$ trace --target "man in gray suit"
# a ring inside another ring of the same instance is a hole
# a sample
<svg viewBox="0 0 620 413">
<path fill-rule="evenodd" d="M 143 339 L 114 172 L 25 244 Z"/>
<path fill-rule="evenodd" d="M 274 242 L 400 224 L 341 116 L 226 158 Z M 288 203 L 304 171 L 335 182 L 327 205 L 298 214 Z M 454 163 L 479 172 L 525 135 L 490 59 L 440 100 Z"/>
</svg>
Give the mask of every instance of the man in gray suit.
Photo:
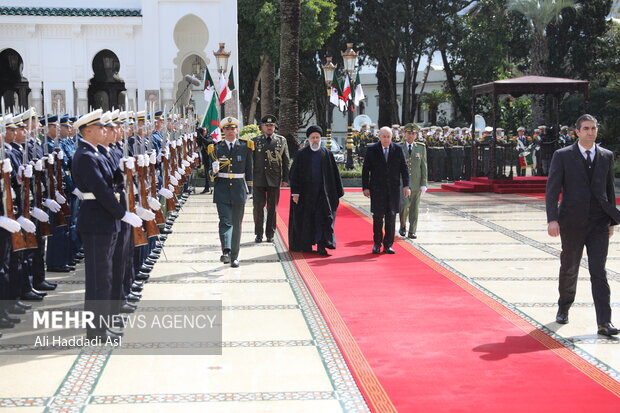
<svg viewBox="0 0 620 413">
<path fill-rule="evenodd" d="M 620 220 L 620 212 L 615 208 L 616 202 L 614 186 L 614 156 L 612 152 L 595 145 L 598 127 L 596 119 L 590 115 L 583 115 L 576 121 L 576 131 L 579 141 L 554 153 L 551 163 L 546 192 L 546 207 L 549 235 L 553 237 L 561 236 L 562 248 L 559 278 L 559 307 L 555 322 L 562 324 L 568 323 L 568 312 L 575 299 L 577 278 L 584 247 L 587 249 L 588 261 L 599 334 L 607 336 L 617 335 L 618 331 L 611 322 L 610 289 L 606 275 L 605 266 L 608 252 L 609 238 L 613 235 L 614 227 Z M 559 194 L 562 193 L 562 201 L 558 208 Z"/>
</svg>

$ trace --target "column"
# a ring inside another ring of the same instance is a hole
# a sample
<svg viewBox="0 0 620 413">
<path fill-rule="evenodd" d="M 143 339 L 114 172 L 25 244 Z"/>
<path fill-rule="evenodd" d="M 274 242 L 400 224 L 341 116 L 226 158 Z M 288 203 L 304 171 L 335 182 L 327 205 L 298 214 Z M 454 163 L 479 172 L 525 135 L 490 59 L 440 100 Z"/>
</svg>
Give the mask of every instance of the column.
<svg viewBox="0 0 620 413">
<path fill-rule="evenodd" d="M 88 112 L 89 109 L 88 104 L 88 82 L 82 81 L 75 81 L 75 87 L 77 94 L 77 98 L 75 110 L 76 110 L 75 115 L 82 115 Z"/>
<path fill-rule="evenodd" d="M 31 90 L 29 98 L 29 106 L 33 106 L 35 109 L 37 114 L 44 114 L 43 106 L 42 105 L 43 101 L 41 83 L 40 81 L 36 82 L 32 81 L 34 82 L 30 82 L 29 86 Z"/>
</svg>

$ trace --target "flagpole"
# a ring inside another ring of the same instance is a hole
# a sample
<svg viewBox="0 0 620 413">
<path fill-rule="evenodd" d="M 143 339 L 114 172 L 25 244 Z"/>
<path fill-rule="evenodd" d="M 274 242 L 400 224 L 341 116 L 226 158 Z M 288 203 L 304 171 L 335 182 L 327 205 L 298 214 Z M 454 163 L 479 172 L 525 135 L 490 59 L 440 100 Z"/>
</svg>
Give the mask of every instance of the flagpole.
<svg viewBox="0 0 620 413">
<path fill-rule="evenodd" d="M 343 58 L 345 69 L 345 76 L 348 76 L 349 84 L 349 94 L 347 100 L 347 104 L 348 116 L 347 137 L 346 141 L 347 157 L 345 165 L 346 169 L 354 169 L 353 154 L 353 134 L 352 127 L 353 123 L 354 107 L 350 94 L 353 89 L 352 74 L 354 73 L 358 54 L 357 52 L 353 50 L 353 43 L 347 43 L 347 48 L 344 52 L 340 52 Z"/>
</svg>

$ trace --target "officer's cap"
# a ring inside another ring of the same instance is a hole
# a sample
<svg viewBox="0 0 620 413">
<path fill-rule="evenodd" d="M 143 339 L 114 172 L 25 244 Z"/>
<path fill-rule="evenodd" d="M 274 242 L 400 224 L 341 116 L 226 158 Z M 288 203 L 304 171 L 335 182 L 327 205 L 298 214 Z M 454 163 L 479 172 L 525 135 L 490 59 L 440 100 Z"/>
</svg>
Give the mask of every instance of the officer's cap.
<svg viewBox="0 0 620 413">
<path fill-rule="evenodd" d="M 154 118 L 157 119 L 162 119 L 163 117 L 163 111 L 159 110 L 161 111 L 156 111 L 154 114 Z"/>
<path fill-rule="evenodd" d="M 104 124 L 102 121 L 103 109 L 97 109 L 80 117 L 75 123 L 74 126 L 79 129 L 82 129 L 86 127 L 93 126 L 103 126 Z"/>
<path fill-rule="evenodd" d="M 102 116 L 102 121 L 105 125 L 107 127 L 115 127 L 117 126 L 116 121 L 118 121 L 120 110 L 117 109 L 111 112 L 107 112 L 103 115 Z"/>
<path fill-rule="evenodd" d="M 232 117 L 227 117 L 223 119 L 222 119 L 220 123 L 220 128 L 223 129 L 229 127 L 234 127 L 238 128 L 239 124 L 239 122 L 236 118 Z"/>
<path fill-rule="evenodd" d="M 63 115 L 60 119 L 60 125 L 63 126 L 71 126 L 73 122 L 72 121 L 70 116 L 66 114 L 67 115 Z"/>
<path fill-rule="evenodd" d="M 268 115 L 270 114 L 263 116 L 261 119 L 261 124 L 270 125 L 276 125 L 277 127 L 277 118 L 273 115 Z"/>
<path fill-rule="evenodd" d="M 44 116 L 39 119 L 39 123 L 42 125 L 45 125 L 47 119 L 47 123 L 48 125 L 55 124 L 57 121 L 58 123 L 58 115 L 50 115 L 46 116 L 48 117 Z"/>
<path fill-rule="evenodd" d="M 525 131 L 525 128 L 523 127 L 519 127 L 518 126 L 517 131 Z"/>
<path fill-rule="evenodd" d="M 371 128 L 375 128 L 376 127 L 376 123 L 371 123 L 370 126 Z"/>
<path fill-rule="evenodd" d="M 1 124 L 7 127 L 12 123 L 13 114 L 9 113 L 10 114 L 7 114 L 2 117 L 0 117 L 0 124 Z"/>
<path fill-rule="evenodd" d="M 22 128 L 26 126 L 23 122 L 22 119 L 22 115 L 17 115 L 11 119 L 11 123 L 7 127 L 11 129 L 17 129 Z"/>
<path fill-rule="evenodd" d="M 563 126 L 559 129 L 562 130 L 568 130 L 569 129 L 568 126 Z"/>
<path fill-rule="evenodd" d="M 487 126 L 484 128 L 484 132 L 491 132 L 493 131 L 493 127 L 489 126 Z"/>
<path fill-rule="evenodd" d="M 420 130 L 419 126 L 413 123 L 407 123 L 404 127 L 404 131 L 407 132 L 417 132 Z"/>
<path fill-rule="evenodd" d="M 504 129 L 502 128 L 496 128 L 496 131 L 499 131 L 497 132 L 502 131 L 503 133 Z"/>
<path fill-rule="evenodd" d="M 144 111 L 140 111 L 135 114 L 135 116 L 138 121 L 143 121 L 147 119 L 147 113 L 144 109 Z"/>
<path fill-rule="evenodd" d="M 394 125 L 390 126 L 394 129 L 396 129 L 400 128 L 400 125 L 396 124 L 392 124 Z"/>
<path fill-rule="evenodd" d="M 36 116 L 36 112 L 34 107 L 31 107 L 31 108 L 21 114 L 21 119 L 25 121 L 30 119 L 31 118 Z"/>
</svg>

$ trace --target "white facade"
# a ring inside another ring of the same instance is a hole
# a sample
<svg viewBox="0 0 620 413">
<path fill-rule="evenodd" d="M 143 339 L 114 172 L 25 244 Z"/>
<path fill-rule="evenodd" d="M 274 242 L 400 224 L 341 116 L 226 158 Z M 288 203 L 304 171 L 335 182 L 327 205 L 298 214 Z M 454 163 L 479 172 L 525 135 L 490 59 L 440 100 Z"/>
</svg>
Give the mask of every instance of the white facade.
<svg viewBox="0 0 620 413">
<path fill-rule="evenodd" d="M 360 77 L 365 97 L 365 109 L 364 114 L 368 115 L 374 123 L 377 123 L 379 110 L 379 95 L 377 89 L 377 79 L 375 73 L 360 73 Z M 426 93 L 435 90 L 443 90 L 446 80 L 446 76 L 443 68 L 439 67 L 431 66 L 426 84 L 423 91 Z M 346 137 L 347 125 L 347 114 L 340 112 L 334 107 L 333 114 L 332 133 L 340 142 Z M 404 73 L 399 71 L 397 74 L 397 99 L 399 103 L 399 115 L 401 114 L 402 108 L 401 103 Z M 438 106 L 438 113 L 445 113 L 445 117 L 450 120 L 453 116 L 454 112 L 453 105 L 449 101 Z M 421 112 L 417 113 L 415 122 L 421 125 L 426 125 L 429 121 L 429 116 L 428 109 L 421 108 Z M 424 71 L 420 71 L 417 75 L 418 86 L 415 93 L 420 93 L 421 87 L 421 83 L 424 77 Z M 355 115 L 359 115 L 359 109 L 356 109 Z M 384 126 L 392 126 L 390 125 L 377 125 L 378 128 Z M 302 136 L 305 131 L 299 131 Z M 315 120 L 310 120 L 311 125 Z"/>
<path fill-rule="evenodd" d="M 27 79 L 31 91 L 27 103 L 36 107 L 39 113 L 56 111 L 57 100 L 61 99 L 61 111 L 80 115 L 88 110 L 88 88 L 93 75 L 93 58 L 102 50 L 110 50 L 115 54 L 120 64 L 118 76 L 125 84 L 131 108 L 144 109 L 146 100 L 153 101 L 156 109 L 170 107 L 187 84 L 183 79 L 184 75 L 192 73 L 192 65 L 197 56 L 209 67 L 212 78 L 217 82 L 216 62 L 212 51 L 218 50 L 218 43 L 225 42 L 226 48 L 231 54 L 227 68 L 234 66 L 234 76 L 238 80 L 237 4 L 235 0 L 186 1 L 182 0 L 117 0 L 97 1 L 45 0 L 0 0 L 0 10 L 10 7 L 43 9 L 43 15 L 0 15 L 0 52 L 8 48 L 14 49 L 23 59 L 23 77 Z M 138 16 L 102 16 L 100 11 L 90 16 L 63 16 L 53 15 L 56 8 L 91 9 L 125 9 L 139 10 Z M 200 88 L 194 88 L 193 96 L 197 113 L 202 115 L 207 107 Z M 236 94 L 227 104 L 227 114 L 237 114 Z M 188 96 L 179 103 L 188 102 Z"/>
</svg>

